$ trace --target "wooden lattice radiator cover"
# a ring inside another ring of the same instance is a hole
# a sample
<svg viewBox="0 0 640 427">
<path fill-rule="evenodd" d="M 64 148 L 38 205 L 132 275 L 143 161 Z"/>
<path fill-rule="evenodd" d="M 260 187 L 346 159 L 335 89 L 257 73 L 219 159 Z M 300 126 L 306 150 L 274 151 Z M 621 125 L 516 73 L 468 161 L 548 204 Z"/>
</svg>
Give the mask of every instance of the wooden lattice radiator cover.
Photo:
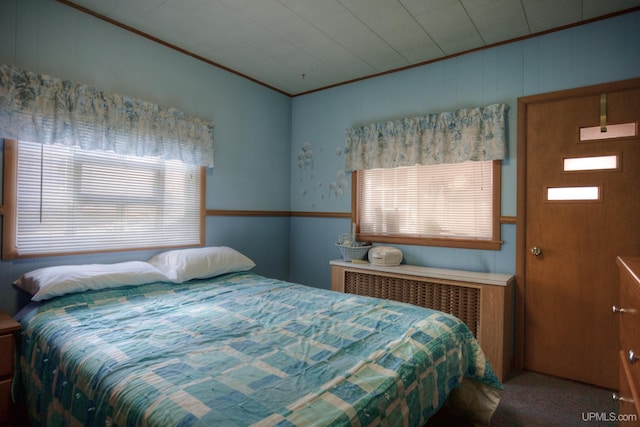
<svg viewBox="0 0 640 427">
<path fill-rule="evenodd" d="M 399 277 L 387 276 L 351 271 L 345 271 L 345 278 L 344 291 L 348 293 L 387 299 L 408 303 L 449 313 L 461 319 L 469 328 L 473 335 L 477 337 L 480 321 L 480 299 L 481 292 L 478 287 L 457 285 L 444 282 L 440 283 L 431 279 L 415 280 Z"/>
</svg>

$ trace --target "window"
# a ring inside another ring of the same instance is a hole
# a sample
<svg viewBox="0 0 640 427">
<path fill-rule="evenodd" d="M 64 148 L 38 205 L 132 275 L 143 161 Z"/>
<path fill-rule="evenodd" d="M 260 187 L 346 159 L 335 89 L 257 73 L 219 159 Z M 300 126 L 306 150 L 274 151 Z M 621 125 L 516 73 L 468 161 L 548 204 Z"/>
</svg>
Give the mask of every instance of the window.
<svg viewBox="0 0 640 427">
<path fill-rule="evenodd" d="M 357 171 L 354 185 L 356 205 L 353 216 L 359 231 L 358 236 L 359 240 L 379 242 L 488 249 L 500 249 L 499 217 L 500 213 L 500 161 L 463 162 L 463 163 L 362 170 Z"/>
<path fill-rule="evenodd" d="M 182 162 L 124 156 L 107 152 L 83 150 L 79 148 L 5 140 L 5 158 L 10 166 L 5 171 L 5 213 L 3 258 L 31 256 L 126 250 L 195 245 L 202 245 L 204 175 L 199 166 L 190 166 Z"/>
</svg>

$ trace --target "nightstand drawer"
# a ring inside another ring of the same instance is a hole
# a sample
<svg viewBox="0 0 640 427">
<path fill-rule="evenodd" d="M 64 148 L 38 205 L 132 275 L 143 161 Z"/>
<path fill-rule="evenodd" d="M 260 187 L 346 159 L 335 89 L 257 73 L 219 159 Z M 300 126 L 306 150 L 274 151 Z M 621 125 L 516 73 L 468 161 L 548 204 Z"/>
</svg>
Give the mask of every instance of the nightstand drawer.
<svg viewBox="0 0 640 427">
<path fill-rule="evenodd" d="M 12 334 L 5 335 L 0 335 L 0 380 L 7 376 L 11 376 L 13 374 L 14 362 L 14 339 Z"/>
<path fill-rule="evenodd" d="M 635 370 L 637 376 L 637 367 L 630 364 L 624 351 L 620 351 L 620 359 L 621 363 L 620 372 L 620 387 L 619 391 L 620 397 L 619 402 L 619 414 L 622 414 L 637 417 L 632 419 L 629 419 L 629 422 L 621 422 L 620 425 L 624 426 L 628 425 L 637 426 L 637 418 L 640 413 L 640 402 L 637 402 L 638 396 L 638 390 L 637 385 L 634 381 L 632 370 Z"/>
<path fill-rule="evenodd" d="M 0 423 L 4 423 L 9 421 L 12 417 L 13 413 L 13 406 L 11 394 L 12 384 L 12 379 L 8 379 L 0 381 Z"/>
</svg>

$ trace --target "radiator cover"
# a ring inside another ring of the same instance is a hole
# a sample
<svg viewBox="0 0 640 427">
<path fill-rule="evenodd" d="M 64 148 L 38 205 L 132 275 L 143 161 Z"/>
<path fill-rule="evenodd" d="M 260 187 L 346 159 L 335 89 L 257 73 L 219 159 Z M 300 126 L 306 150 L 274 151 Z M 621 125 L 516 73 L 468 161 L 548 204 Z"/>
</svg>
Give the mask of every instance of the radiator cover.
<svg viewBox="0 0 640 427">
<path fill-rule="evenodd" d="M 331 267 L 331 289 L 335 291 L 399 301 L 449 313 L 461 319 L 469 328 L 478 341 L 491 365 L 502 382 L 513 365 L 513 339 L 514 335 L 513 322 L 514 286 L 515 276 L 506 274 L 475 272 L 434 268 L 403 264 L 393 267 L 378 266 L 370 264 L 356 264 L 339 260 L 330 261 Z"/>
<path fill-rule="evenodd" d="M 413 280 L 406 278 L 379 275 L 353 271 L 345 271 L 345 292 L 360 295 L 386 299 L 408 303 L 449 313 L 461 319 L 469 328 L 475 337 L 477 337 L 480 323 L 480 288 L 435 282 L 431 279 L 423 280 Z"/>
</svg>

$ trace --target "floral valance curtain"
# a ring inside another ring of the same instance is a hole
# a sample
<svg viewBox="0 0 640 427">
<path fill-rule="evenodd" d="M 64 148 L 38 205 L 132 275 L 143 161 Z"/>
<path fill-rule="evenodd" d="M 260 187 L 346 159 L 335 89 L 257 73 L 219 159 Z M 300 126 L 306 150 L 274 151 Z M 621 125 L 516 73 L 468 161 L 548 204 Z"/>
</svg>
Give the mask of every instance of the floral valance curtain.
<svg viewBox="0 0 640 427">
<path fill-rule="evenodd" d="M 481 108 L 467 109 L 370 124 L 365 126 L 348 129 L 346 133 L 345 153 L 345 169 L 350 171 L 366 169 L 449 163 L 456 163 L 470 160 L 477 161 L 504 159 L 506 154 L 506 114 L 509 106 L 505 104 L 494 104 Z"/>
<path fill-rule="evenodd" d="M 44 144 L 60 144 L 94 150 L 110 151 L 118 154 L 142 157 L 157 157 L 166 160 L 179 160 L 192 165 L 213 167 L 213 125 L 210 121 L 189 117 L 175 109 L 161 109 L 158 105 L 121 95 L 104 93 L 92 87 L 22 70 L 8 65 L 1 65 L 0 70 L 0 137 L 36 142 Z"/>
</svg>

